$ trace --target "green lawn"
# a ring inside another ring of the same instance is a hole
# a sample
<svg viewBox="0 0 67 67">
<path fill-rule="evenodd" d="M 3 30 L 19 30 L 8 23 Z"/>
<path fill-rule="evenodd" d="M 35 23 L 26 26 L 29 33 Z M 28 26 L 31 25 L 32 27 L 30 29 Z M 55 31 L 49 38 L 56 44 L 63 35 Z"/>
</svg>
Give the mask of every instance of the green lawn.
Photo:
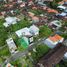
<svg viewBox="0 0 67 67">
<path fill-rule="evenodd" d="M 4 21 L 4 19 L 0 19 L 0 46 L 1 46 L 5 45 L 5 41 L 7 38 L 8 33 L 7 32 L 3 25 Z"/>
<path fill-rule="evenodd" d="M 45 25 L 41 27 L 40 28 L 40 32 L 39 36 L 40 38 L 45 37 L 47 37 L 51 35 L 52 34 L 52 30 L 46 25 Z"/>
<path fill-rule="evenodd" d="M 41 57 L 46 54 L 47 54 L 50 49 L 49 47 L 43 44 L 41 44 L 36 47 L 36 52 L 31 51 L 32 56 L 31 54 L 31 56 L 36 63 L 40 58 Z"/>
<path fill-rule="evenodd" d="M 6 47 L 5 47 L 1 50 L 0 51 L 0 56 L 6 56 L 10 55 L 10 53 L 7 45 Z"/>
<path fill-rule="evenodd" d="M 4 62 L 6 58 L 4 58 L 10 56 L 10 53 L 8 47 L 7 46 L 5 47 L 4 48 L 0 50 L 0 63 L 3 63 Z"/>
</svg>

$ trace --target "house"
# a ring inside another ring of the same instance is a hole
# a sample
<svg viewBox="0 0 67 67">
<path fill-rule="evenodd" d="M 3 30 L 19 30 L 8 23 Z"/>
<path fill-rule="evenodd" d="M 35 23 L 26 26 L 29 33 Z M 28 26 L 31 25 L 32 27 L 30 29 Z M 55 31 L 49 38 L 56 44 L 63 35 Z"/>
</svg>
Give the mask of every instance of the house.
<svg viewBox="0 0 67 67">
<path fill-rule="evenodd" d="M 55 15 L 57 16 L 55 17 L 65 20 L 67 16 L 67 13 L 65 12 L 63 12 Z"/>
<path fill-rule="evenodd" d="M 28 12 L 28 15 L 31 17 L 33 17 L 35 14 L 31 12 Z"/>
<path fill-rule="evenodd" d="M 67 6 L 67 0 L 66 2 L 65 0 L 63 5 Z"/>
<path fill-rule="evenodd" d="M 6 67 L 15 67 L 9 63 L 8 64 L 7 62 Z"/>
<path fill-rule="evenodd" d="M 67 8 L 65 6 L 61 5 L 56 8 L 59 8 L 61 10 L 65 10 Z"/>
<path fill-rule="evenodd" d="M 59 43 L 62 43 L 64 39 L 64 38 L 57 34 L 53 35 L 55 36 L 51 36 L 44 41 L 44 42 L 48 47 L 53 48 Z"/>
<path fill-rule="evenodd" d="M 29 28 L 25 27 L 26 28 L 23 28 L 15 32 L 16 34 L 19 38 L 23 36 L 32 36 L 32 34 L 30 32 Z"/>
<path fill-rule="evenodd" d="M 34 23 L 39 22 L 39 18 L 37 16 L 33 16 L 32 19 L 33 24 Z"/>
<path fill-rule="evenodd" d="M 56 10 L 48 8 L 47 11 L 49 13 L 56 13 L 57 15 L 58 11 Z"/>
<path fill-rule="evenodd" d="M 37 7 L 33 6 L 32 8 L 33 10 L 37 10 Z"/>
<path fill-rule="evenodd" d="M 20 39 L 21 40 L 19 40 L 22 47 L 25 48 L 26 48 L 33 43 L 33 37 L 31 33 L 30 32 L 29 28 L 25 27 L 25 28 L 19 30 L 15 32 L 16 34 Z"/>
<path fill-rule="evenodd" d="M 65 9 L 64 12 L 67 13 L 67 9 Z"/>
<path fill-rule="evenodd" d="M 48 2 L 52 2 L 54 0 L 35 0 L 35 2 L 43 2 L 47 1 Z"/>
<path fill-rule="evenodd" d="M 67 14 L 67 13 L 63 12 L 59 14 L 60 16 L 65 17 Z"/>
<path fill-rule="evenodd" d="M 3 11 L 0 13 L 4 16 L 6 13 L 7 12 Z"/>
<path fill-rule="evenodd" d="M 47 10 L 47 8 L 49 7 L 45 6 L 44 5 L 43 10 Z"/>
<path fill-rule="evenodd" d="M 34 35 L 39 35 L 39 28 L 37 26 L 33 25 L 31 27 L 30 25 L 30 29 L 29 27 L 31 33 Z"/>
<path fill-rule="evenodd" d="M 64 1 L 62 0 L 62 1 L 57 4 L 59 5 L 63 5 L 64 3 Z"/>
<path fill-rule="evenodd" d="M 29 47 L 27 46 L 32 45 L 33 41 L 33 36 L 39 35 L 39 28 L 34 25 L 33 25 L 28 28 L 26 27 L 15 32 L 17 36 L 21 39 L 20 42 L 22 46 L 26 45 L 25 46 L 24 48 Z"/>
<path fill-rule="evenodd" d="M 10 38 L 6 40 L 7 44 L 9 48 L 9 51 L 12 53 L 10 54 L 14 54 L 18 52 L 17 49 L 17 48 L 12 38 Z"/>
<path fill-rule="evenodd" d="M 42 2 L 38 2 L 38 5 L 45 6 L 47 5 Z"/>
<path fill-rule="evenodd" d="M 28 6 L 34 5 L 33 1 L 31 0 L 30 0 L 28 4 Z"/>
<path fill-rule="evenodd" d="M 31 36 L 40 34 L 39 33 L 39 28 L 37 26 L 33 25 L 28 28 L 26 27 L 19 30 L 15 32 L 18 37 L 20 38 L 24 36 L 30 37 Z"/>
<path fill-rule="evenodd" d="M 17 0 L 17 3 L 22 3 L 22 0 Z"/>
<path fill-rule="evenodd" d="M 59 29 L 62 25 L 61 21 L 55 20 L 51 22 L 50 25 L 51 26 L 55 29 Z"/>
<path fill-rule="evenodd" d="M 20 4 L 21 9 L 23 7 L 25 7 L 25 3 L 24 2 Z"/>
<path fill-rule="evenodd" d="M 16 24 L 17 22 L 17 18 L 15 17 L 6 17 L 5 20 L 6 21 L 3 25 L 6 27 L 8 27 L 12 24 Z"/>
</svg>

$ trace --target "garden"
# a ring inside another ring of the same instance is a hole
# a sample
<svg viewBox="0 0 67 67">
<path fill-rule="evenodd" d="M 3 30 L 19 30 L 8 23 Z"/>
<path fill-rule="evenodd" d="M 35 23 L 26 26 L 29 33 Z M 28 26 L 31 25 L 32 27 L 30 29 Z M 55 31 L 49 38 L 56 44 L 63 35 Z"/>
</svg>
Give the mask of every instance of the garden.
<svg viewBox="0 0 67 67">
<path fill-rule="evenodd" d="M 30 51 L 31 55 L 30 57 L 33 59 L 33 63 L 36 62 L 34 63 L 38 62 L 38 61 L 40 58 L 48 53 L 50 49 L 47 45 L 43 44 L 40 44 L 35 47 L 37 48 L 33 48 L 37 51 L 32 51 L 34 50 Z"/>
<path fill-rule="evenodd" d="M 46 25 L 44 25 L 40 27 L 40 32 L 39 37 L 42 38 L 50 36 L 53 32 L 52 33 L 52 29 L 51 29 Z"/>
</svg>

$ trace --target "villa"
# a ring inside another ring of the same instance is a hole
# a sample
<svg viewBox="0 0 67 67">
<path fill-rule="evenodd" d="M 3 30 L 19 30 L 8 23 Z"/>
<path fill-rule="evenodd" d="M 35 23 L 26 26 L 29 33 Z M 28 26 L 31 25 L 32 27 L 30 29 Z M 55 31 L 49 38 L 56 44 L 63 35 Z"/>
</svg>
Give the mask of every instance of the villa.
<svg viewBox="0 0 67 67">
<path fill-rule="evenodd" d="M 6 17 L 5 20 L 6 22 L 2 24 L 6 27 L 8 27 L 12 24 L 16 24 L 17 22 L 18 20 L 19 22 L 19 19 L 15 17 Z"/>
<path fill-rule="evenodd" d="M 64 40 L 64 38 L 57 34 L 53 35 L 55 36 L 51 36 L 44 41 L 44 42 L 48 47 L 53 48 L 59 43 L 62 43 Z"/>
<path fill-rule="evenodd" d="M 51 22 L 50 25 L 51 27 L 52 25 L 53 29 L 59 29 L 62 25 L 61 21 L 55 20 Z"/>
<path fill-rule="evenodd" d="M 28 28 L 26 27 L 19 30 L 15 32 L 16 34 L 20 39 L 19 42 L 20 40 L 21 46 L 23 46 L 25 48 L 29 47 L 28 46 L 33 44 L 33 39 L 34 41 L 33 36 L 35 36 L 39 35 L 39 28 L 34 25 L 33 25 Z"/>
<path fill-rule="evenodd" d="M 15 32 L 16 34 L 19 38 L 25 36 L 29 36 L 38 35 L 39 33 L 39 28 L 37 26 L 33 25 L 31 26 L 29 27 L 31 28 L 28 28 L 26 27 L 19 30 Z"/>
<path fill-rule="evenodd" d="M 7 44 L 9 48 L 9 50 L 11 53 L 12 54 L 18 53 L 17 52 L 17 48 L 12 38 L 10 38 L 6 40 Z"/>
</svg>

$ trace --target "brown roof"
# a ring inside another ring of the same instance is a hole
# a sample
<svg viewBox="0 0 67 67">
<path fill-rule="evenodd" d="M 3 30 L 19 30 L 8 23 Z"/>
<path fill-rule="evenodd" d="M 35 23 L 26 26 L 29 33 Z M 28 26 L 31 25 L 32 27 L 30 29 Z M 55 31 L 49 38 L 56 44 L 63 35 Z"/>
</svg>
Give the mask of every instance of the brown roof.
<svg viewBox="0 0 67 67">
<path fill-rule="evenodd" d="M 59 45 L 57 46 L 53 49 L 45 56 L 39 60 L 39 64 L 40 63 L 44 65 L 44 67 L 51 67 L 56 64 L 60 62 L 61 60 L 61 58 L 62 60 L 64 55 L 67 51 L 67 47 L 61 44 L 57 44 Z M 40 67 L 39 65 L 38 67 Z"/>
</svg>

